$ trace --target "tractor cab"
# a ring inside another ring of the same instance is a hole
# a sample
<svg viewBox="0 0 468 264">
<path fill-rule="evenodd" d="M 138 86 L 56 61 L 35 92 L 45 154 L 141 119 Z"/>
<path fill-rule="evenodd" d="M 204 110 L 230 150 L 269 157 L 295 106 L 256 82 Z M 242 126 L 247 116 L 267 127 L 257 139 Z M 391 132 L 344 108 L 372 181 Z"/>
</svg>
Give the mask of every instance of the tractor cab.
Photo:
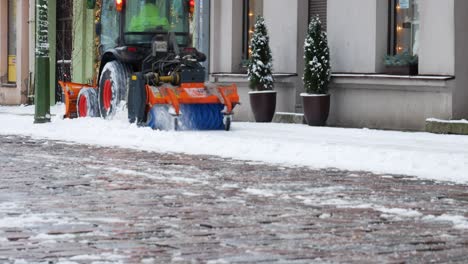
<svg viewBox="0 0 468 264">
<path fill-rule="evenodd" d="M 121 40 L 122 44 L 127 45 L 151 45 L 155 35 L 164 32 L 173 32 L 176 36 L 177 44 L 182 47 L 186 47 L 190 45 L 189 21 L 190 13 L 190 0 L 136 0 L 130 1 L 118 0 L 122 4 L 116 8 L 121 10 L 122 21 L 121 25 L 123 32 Z"/>
<path fill-rule="evenodd" d="M 193 16 L 194 4 L 194 0 L 103 0 L 102 5 L 100 22 L 97 27 L 97 34 L 100 38 L 100 53 L 104 54 L 110 50 L 117 49 L 118 53 L 122 56 L 124 60 L 130 60 L 134 62 L 142 60 L 143 53 L 148 53 L 154 44 L 155 39 L 169 38 L 166 36 L 171 32 L 175 37 L 175 41 L 179 47 L 191 47 L 190 21 Z"/>
</svg>

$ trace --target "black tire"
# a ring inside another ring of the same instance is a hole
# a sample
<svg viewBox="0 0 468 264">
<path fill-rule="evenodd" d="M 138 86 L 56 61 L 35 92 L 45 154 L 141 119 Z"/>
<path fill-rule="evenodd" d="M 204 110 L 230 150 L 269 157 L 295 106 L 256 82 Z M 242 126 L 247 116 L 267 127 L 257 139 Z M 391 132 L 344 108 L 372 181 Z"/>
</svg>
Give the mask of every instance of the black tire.
<svg viewBox="0 0 468 264">
<path fill-rule="evenodd" d="M 112 119 L 115 115 L 118 110 L 123 107 L 121 103 L 122 101 L 126 101 L 127 97 L 127 90 L 128 84 L 129 70 L 127 66 L 120 62 L 116 61 L 111 61 L 106 64 L 103 69 L 100 77 L 99 84 L 99 91 L 98 95 L 99 103 L 99 111 L 102 118 L 108 119 Z"/>
<path fill-rule="evenodd" d="M 77 111 L 78 117 L 99 117 L 98 95 L 96 89 L 90 88 L 85 88 L 80 90 L 77 100 Z"/>
<path fill-rule="evenodd" d="M 225 118 L 224 125 L 225 131 L 230 131 L 231 125 L 231 123 L 232 117 L 228 116 L 226 117 Z"/>
</svg>

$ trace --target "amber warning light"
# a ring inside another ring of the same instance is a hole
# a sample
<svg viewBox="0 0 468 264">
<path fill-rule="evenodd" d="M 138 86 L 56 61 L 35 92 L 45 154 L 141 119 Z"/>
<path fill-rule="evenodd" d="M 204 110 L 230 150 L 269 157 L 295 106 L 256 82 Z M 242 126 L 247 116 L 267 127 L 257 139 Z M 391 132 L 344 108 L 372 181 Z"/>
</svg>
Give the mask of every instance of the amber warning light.
<svg viewBox="0 0 468 264">
<path fill-rule="evenodd" d="M 116 0 L 115 2 L 116 6 L 116 10 L 119 12 L 121 12 L 123 9 L 124 4 L 124 0 Z"/>
</svg>

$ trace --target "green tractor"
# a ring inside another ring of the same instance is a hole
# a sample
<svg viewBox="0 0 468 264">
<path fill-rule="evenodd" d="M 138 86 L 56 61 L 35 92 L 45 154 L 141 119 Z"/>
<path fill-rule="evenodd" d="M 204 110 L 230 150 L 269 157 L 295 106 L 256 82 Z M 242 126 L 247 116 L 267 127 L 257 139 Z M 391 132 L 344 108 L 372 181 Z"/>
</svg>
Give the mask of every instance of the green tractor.
<svg viewBox="0 0 468 264">
<path fill-rule="evenodd" d="M 96 87 L 70 83 L 61 83 L 67 97 L 67 91 L 78 93 L 75 101 L 70 92 L 66 101 L 68 117 L 100 117 L 111 120 L 122 109 L 129 121 L 159 129 L 192 129 L 203 130 L 230 129 L 233 108 L 240 103 L 236 85 L 222 87 L 205 83 L 206 69 L 200 64 L 207 59 L 204 54 L 191 47 L 190 22 L 194 6 L 194 0 L 102 0 L 101 20 L 96 26 L 96 32 L 100 39 L 100 61 L 99 76 Z"/>
</svg>

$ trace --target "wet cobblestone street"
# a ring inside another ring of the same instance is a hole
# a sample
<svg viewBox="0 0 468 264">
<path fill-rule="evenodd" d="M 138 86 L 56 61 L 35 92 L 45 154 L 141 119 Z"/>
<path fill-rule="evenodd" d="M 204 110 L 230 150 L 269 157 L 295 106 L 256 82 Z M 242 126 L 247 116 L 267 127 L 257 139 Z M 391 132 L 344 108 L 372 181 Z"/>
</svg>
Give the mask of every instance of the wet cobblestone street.
<svg viewBox="0 0 468 264">
<path fill-rule="evenodd" d="M 176 154 L 162 154 L 133 150 L 90 146 L 12 136 L 0 136 L 0 263 L 338 263 L 468 263 L 468 186 L 419 180 L 410 177 L 335 170 L 313 170 L 308 168 L 279 166 L 207 156 L 195 156 Z"/>
</svg>

